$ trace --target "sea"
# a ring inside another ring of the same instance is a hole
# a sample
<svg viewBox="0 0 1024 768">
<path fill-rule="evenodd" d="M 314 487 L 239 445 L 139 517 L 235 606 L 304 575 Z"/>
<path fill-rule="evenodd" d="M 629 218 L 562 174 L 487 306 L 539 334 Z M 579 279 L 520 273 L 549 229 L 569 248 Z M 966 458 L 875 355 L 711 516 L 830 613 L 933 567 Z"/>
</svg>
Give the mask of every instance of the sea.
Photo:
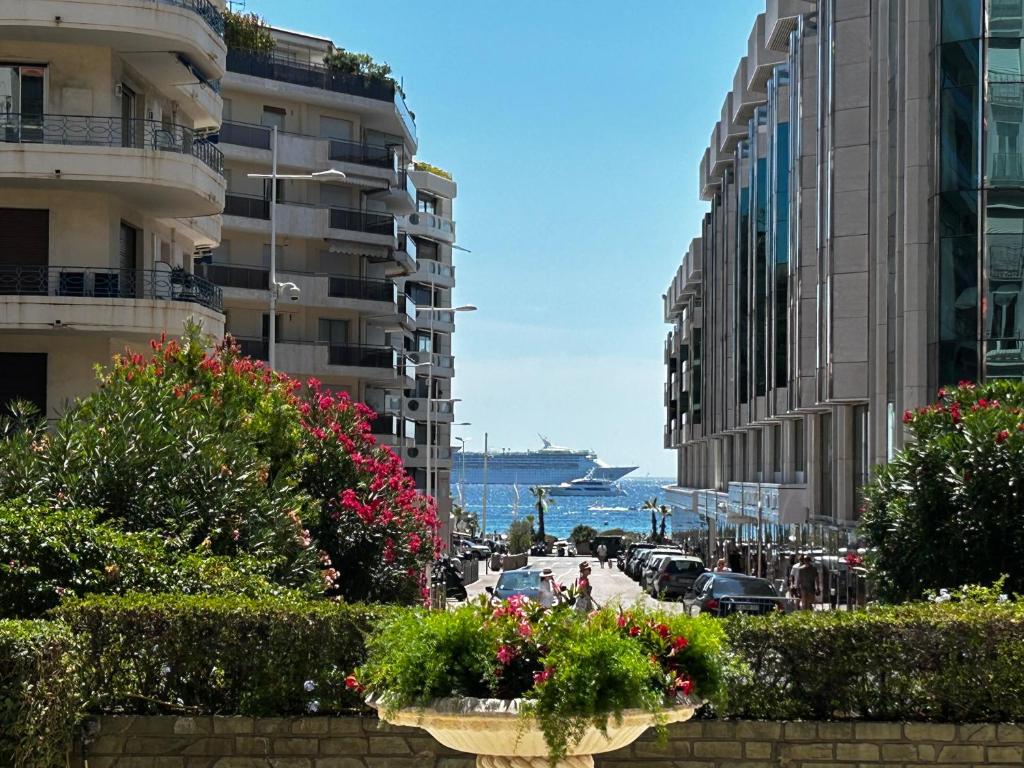
<svg viewBox="0 0 1024 768">
<path fill-rule="evenodd" d="M 585 524 L 599 531 L 616 528 L 641 533 L 650 532 L 650 511 L 641 511 L 644 501 L 657 496 L 659 505 L 665 501 L 662 486 L 674 483 L 672 478 L 623 478 L 618 483 L 625 495 L 617 496 L 577 497 L 551 497 L 545 516 L 546 534 L 565 539 L 576 525 Z M 491 535 L 507 533 L 510 524 L 517 516 L 521 519 L 532 514 L 536 518 L 534 499 L 527 486 L 518 486 L 518 505 L 515 485 L 491 484 L 488 486 L 487 529 Z M 466 484 L 463 488 L 463 507 L 475 515 L 482 526 L 483 496 L 484 485 L 480 484 Z M 674 510 L 666 525 L 666 534 L 674 530 L 689 530 L 701 526 L 696 515 Z M 450 495 L 454 504 L 460 503 L 459 487 L 453 483 Z"/>
</svg>

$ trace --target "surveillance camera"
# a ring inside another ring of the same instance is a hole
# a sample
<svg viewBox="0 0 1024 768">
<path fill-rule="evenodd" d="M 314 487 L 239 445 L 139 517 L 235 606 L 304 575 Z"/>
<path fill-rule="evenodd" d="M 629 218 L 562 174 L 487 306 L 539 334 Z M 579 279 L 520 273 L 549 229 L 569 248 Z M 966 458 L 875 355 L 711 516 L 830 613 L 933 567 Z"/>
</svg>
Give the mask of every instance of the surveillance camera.
<svg viewBox="0 0 1024 768">
<path fill-rule="evenodd" d="M 281 296 L 293 302 L 298 302 L 301 295 L 301 289 L 294 283 L 289 282 L 278 284 L 278 291 Z"/>
</svg>

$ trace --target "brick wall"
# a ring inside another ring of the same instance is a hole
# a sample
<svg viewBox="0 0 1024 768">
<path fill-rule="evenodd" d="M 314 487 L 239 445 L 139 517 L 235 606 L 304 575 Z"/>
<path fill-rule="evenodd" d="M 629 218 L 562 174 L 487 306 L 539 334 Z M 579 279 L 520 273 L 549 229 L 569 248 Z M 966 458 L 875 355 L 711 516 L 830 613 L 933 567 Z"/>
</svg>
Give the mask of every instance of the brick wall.
<svg viewBox="0 0 1024 768">
<path fill-rule="evenodd" d="M 98 768 L 474 768 L 474 758 L 442 747 L 423 731 L 380 724 L 377 720 L 354 718 L 124 717 L 106 716 L 95 721 L 90 743 L 76 747 L 72 768 Z M 597 768 L 865 768 L 869 766 L 980 766 L 1003 768 L 1024 765 L 1024 726 L 1009 724 L 941 724 L 702 721 L 670 726 L 668 743 L 660 747 L 650 733 L 624 750 L 596 757 Z"/>
</svg>

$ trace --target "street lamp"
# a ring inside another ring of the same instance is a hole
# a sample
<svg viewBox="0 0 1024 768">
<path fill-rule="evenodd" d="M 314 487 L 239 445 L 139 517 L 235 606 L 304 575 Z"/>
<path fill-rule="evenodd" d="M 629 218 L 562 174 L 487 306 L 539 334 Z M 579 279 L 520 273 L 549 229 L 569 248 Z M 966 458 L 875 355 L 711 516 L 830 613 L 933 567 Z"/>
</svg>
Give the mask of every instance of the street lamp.
<svg viewBox="0 0 1024 768">
<path fill-rule="evenodd" d="M 282 180 L 301 180 L 323 182 L 344 180 L 347 175 L 338 170 L 329 169 L 308 174 L 278 174 L 278 128 L 275 124 L 272 128 L 272 169 L 270 174 L 246 174 L 250 178 L 271 179 L 270 228 L 271 232 L 269 276 L 270 310 L 270 317 L 268 335 L 268 365 L 271 370 L 275 369 L 276 356 L 275 352 L 276 340 L 276 312 L 278 293 L 286 284 L 278 284 L 276 278 L 276 256 L 277 232 L 276 225 L 277 181 Z"/>
</svg>

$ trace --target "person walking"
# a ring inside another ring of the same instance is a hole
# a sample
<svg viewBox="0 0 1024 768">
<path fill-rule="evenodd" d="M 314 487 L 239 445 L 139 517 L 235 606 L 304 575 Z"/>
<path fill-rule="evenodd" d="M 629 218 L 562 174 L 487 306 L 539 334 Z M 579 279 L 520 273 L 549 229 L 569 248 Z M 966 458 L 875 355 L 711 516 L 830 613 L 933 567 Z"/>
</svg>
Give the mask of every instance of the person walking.
<svg viewBox="0 0 1024 768">
<path fill-rule="evenodd" d="M 713 571 L 716 572 L 731 572 L 731 569 L 727 566 L 725 558 L 719 558 Z"/>
<path fill-rule="evenodd" d="M 800 592 L 800 605 L 802 610 L 813 610 L 815 597 L 820 594 L 820 589 L 818 569 L 809 555 L 804 555 L 798 574 L 798 584 Z"/>
<path fill-rule="evenodd" d="M 596 552 L 600 565 L 601 569 L 605 569 L 608 556 L 608 551 L 606 545 L 602 543 L 598 545 Z"/>
<path fill-rule="evenodd" d="M 587 614 L 599 606 L 593 598 L 593 594 L 592 586 L 590 582 L 591 567 L 588 561 L 583 561 L 579 567 L 579 577 L 576 583 L 576 598 L 574 606 L 576 611 L 583 614 Z"/>
<path fill-rule="evenodd" d="M 559 599 L 558 587 L 554 582 L 554 576 L 551 568 L 544 568 L 541 574 L 538 590 L 538 603 L 544 608 L 548 609 L 553 608 Z"/>
<path fill-rule="evenodd" d="M 790 570 L 788 579 L 789 595 L 794 598 L 799 598 L 800 594 L 799 581 L 799 573 L 802 566 L 803 560 L 802 556 L 793 555 L 790 560 Z"/>
</svg>

